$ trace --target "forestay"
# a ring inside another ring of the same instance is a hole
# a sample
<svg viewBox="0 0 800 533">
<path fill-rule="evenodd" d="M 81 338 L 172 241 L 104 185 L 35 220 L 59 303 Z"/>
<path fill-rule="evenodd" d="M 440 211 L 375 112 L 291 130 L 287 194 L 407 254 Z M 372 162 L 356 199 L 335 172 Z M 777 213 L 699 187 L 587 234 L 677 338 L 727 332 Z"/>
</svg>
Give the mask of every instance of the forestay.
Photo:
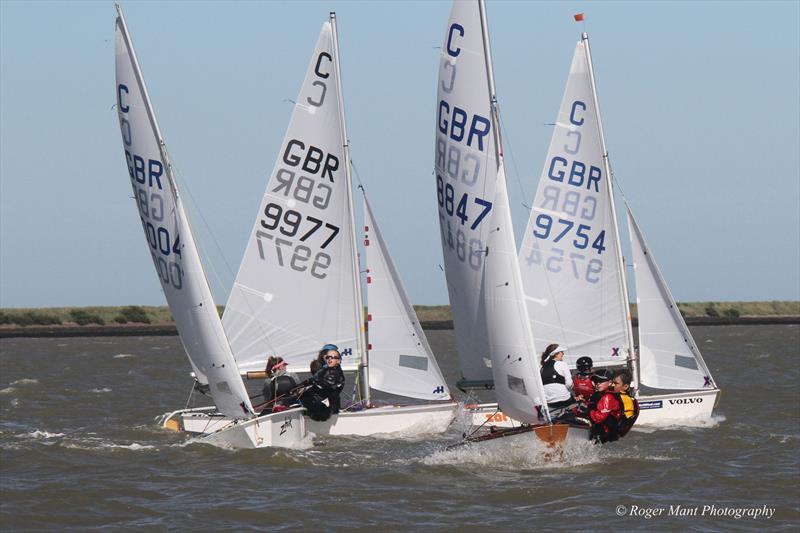
<svg viewBox="0 0 800 533">
<path fill-rule="evenodd" d="M 621 257 L 618 250 L 618 236 L 613 213 L 611 181 L 606 174 L 598 112 L 594 103 L 587 50 L 588 43 L 581 41 L 576 47 L 565 91 L 519 255 L 519 260 L 533 333 L 538 345 L 542 348 L 553 342 L 569 346 L 566 358 L 572 364 L 578 356 L 589 355 L 597 362 L 624 361 L 628 347 L 628 307 L 623 287 Z"/>
<path fill-rule="evenodd" d="M 487 236 L 498 165 L 491 113 L 491 98 L 489 92 L 487 54 L 484 45 L 478 2 L 454 2 L 442 49 L 438 81 L 437 120 L 435 151 L 435 167 L 438 206 L 444 261 L 458 354 L 464 378 L 468 380 L 491 380 L 482 283 Z"/>
<path fill-rule="evenodd" d="M 252 413 L 252 407 L 223 330 L 199 257 L 177 188 L 165 148 L 121 11 L 118 6 L 116 26 L 116 100 L 125 154 L 135 200 L 155 267 L 185 350 L 198 380 L 209 385 L 214 402 L 221 413 L 233 417 L 243 417 Z"/>
<path fill-rule="evenodd" d="M 485 279 L 487 322 L 494 383 L 498 403 L 503 413 L 516 420 L 529 423 L 539 423 L 548 418 L 544 392 L 538 366 L 538 360 L 523 292 L 503 168 L 501 164 L 496 190 L 488 242 L 489 246 L 486 258 Z"/>
<path fill-rule="evenodd" d="M 687 389 L 716 388 L 711 375 L 689 331 L 652 255 L 647 247 L 640 229 L 626 203 L 627 216 L 634 264 L 639 326 L 639 358 L 641 383 L 650 387 L 666 389 Z"/>
<path fill-rule="evenodd" d="M 262 369 L 268 354 L 278 355 L 287 360 L 293 370 L 307 371 L 310 360 L 325 343 L 337 343 L 343 356 L 343 367 L 352 368 L 361 360 L 356 331 L 361 327 L 361 304 L 357 295 L 357 271 L 349 185 L 346 175 L 342 116 L 331 23 L 326 21 L 323 26 L 274 168 L 259 209 L 223 319 L 236 359 L 243 370 Z"/>
<path fill-rule="evenodd" d="M 449 391 L 416 315 L 389 254 L 365 195 L 364 200 L 366 262 L 367 266 L 367 291 L 369 335 L 369 359 L 370 363 L 369 384 L 372 388 L 397 395 L 428 400 L 444 400 L 450 397 Z"/>
</svg>

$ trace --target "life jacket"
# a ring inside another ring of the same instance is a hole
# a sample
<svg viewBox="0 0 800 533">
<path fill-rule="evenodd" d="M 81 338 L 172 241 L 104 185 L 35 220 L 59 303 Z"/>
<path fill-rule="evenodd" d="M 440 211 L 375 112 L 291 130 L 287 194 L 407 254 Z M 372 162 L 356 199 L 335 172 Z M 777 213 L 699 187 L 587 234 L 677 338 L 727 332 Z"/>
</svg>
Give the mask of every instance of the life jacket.
<svg viewBox="0 0 800 533">
<path fill-rule="evenodd" d="M 620 404 L 621 416 L 618 422 L 617 434 L 621 437 L 625 436 L 633 426 L 639 415 L 639 405 L 637 400 L 626 393 L 614 393 Z"/>
<path fill-rule="evenodd" d="M 590 438 L 601 443 L 616 441 L 619 437 L 619 421 L 621 417 L 622 407 L 621 401 L 616 394 L 609 391 L 596 392 L 590 399 L 591 411 L 596 411 L 600 408 L 600 404 L 611 409 L 603 421 L 596 422 L 590 411 L 591 426 L 590 431 Z M 603 403 L 604 397 L 609 396 L 614 398 L 615 406 L 607 406 L 607 400 Z"/>
<path fill-rule="evenodd" d="M 264 387 L 263 394 L 266 401 L 269 402 L 286 395 L 294 388 L 298 385 L 296 382 L 291 376 L 284 374 L 283 374 L 270 378 Z"/>
<path fill-rule="evenodd" d="M 541 377 L 543 385 L 558 383 L 566 386 L 566 378 L 556 371 L 555 366 L 556 361 L 551 358 L 542 365 L 541 372 Z"/>
<path fill-rule="evenodd" d="M 586 402 L 595 392 L 594 385 L 591 380 L 591 374 L 578 374 L 573 377 L 573 394 L 576 396 L 581 395 Z"/>
</svg>

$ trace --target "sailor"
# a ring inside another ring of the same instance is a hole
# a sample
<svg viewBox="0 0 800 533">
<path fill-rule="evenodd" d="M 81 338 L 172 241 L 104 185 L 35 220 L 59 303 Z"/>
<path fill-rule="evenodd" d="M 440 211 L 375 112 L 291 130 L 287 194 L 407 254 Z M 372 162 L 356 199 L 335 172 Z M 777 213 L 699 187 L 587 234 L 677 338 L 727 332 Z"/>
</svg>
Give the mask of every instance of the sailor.
<svg viewBox="0 0 800 533">
<path fill-rule="evenodd" d="M 590 439 L 600 443 L 615 441 L 619 439 L 619 423 L 621 416 L 621 410 L 620 401 L 611 388 L 613 383 L 613 377 L 606 369 L 596 372 L 593 378 L 597 391 L 590 399 L 588 405 L 589 411 L 588 415 L 591 422 Z"/>
<path fill-rule="evenodd" d="M 574 398 L 572 397 L 571 390 L 573 383 L 570 371 L 568 365 L 562 360 L 567 347 L 557 344 L 550 344 L 542 354 L 541 359 L 541 376 L 544 387 L 545 397 L 547 404 L 550 409 L 557 409 L 569 406 L 575 402 Z"/>
<path fill-rule="evenodd" d="M 298 381 L 297 377 L 293 374 L 286 372 L 287 364 L 281 357 L 269 356 L 265 371 L 267 376 L 262 391 L 266 404 L 265 412 L 276 412 L 284 410 L 291 404 L 296 402 L 296 398 L 289 393 L 297 386 Z"/>
<path fill-rule="evenodd" d="M 614 375 L 613 384 L 613 392 L 620 405 L 620 417 L 618 425 L 618 434 L 619 438 L 623 437 L 630 431 L 639 415 L 639 406 L 638 402 L 630 393 L 630 385 L 632 381 L 632 377 L 629 371 L 624 369 L 619 371 Z"/>
<path fill-rule="evenodd" d="M 595 391 L 591 378 L 593 371 L 593 361 L 589 356 L 584 356 L 577 359 L 576 364 L 576 368 L 578 372 L 573 378 L 573 392 L 577 400 L 587 402 L 591 396 Z"/>
<path fill-rule="evenodd" d="M 308 380 L 306 389 L 300 397 L 300 401 L 307 410 L 312 420 L 321 421 L 327 420 L 331 415 L 339 413 L 340 405 L 340 394 L 344 387 L 345 377 L 340 365 L 341 355 L 337 348 L 328 348 L 334 345 L 326 345 L 324 356 L 325 366 L 321 369 Z"/>
</svg>

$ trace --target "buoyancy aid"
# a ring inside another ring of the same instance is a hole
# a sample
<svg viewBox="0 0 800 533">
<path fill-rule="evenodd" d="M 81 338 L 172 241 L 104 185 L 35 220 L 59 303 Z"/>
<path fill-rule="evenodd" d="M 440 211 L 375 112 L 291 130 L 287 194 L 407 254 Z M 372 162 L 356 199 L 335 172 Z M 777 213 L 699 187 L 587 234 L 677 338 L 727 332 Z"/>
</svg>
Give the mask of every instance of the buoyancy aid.
<svg viewBox="0 0 800 533">
<path fill-rule="evenodd" d="M 576 396 L 581 395 L 584 399 L 587 402 L 594 392 L 594 385 L 591 379 L 591 374 L 584 374 L 580 373 L 573 377 L 573 394 Z"/>
<path fill-rule="evenodd" d="M 278 399 L 288 394 L 291 390 L 297 386 L 297 382 L 292 376 L 285 374 L 281 374 L 268 379 L 262 391 L 265 399 L 268 402 Z"/>
<path fill-rule="evenodd" d="M 614 393 L 620 404 L 621 415 L 618 424 L 618 433 L 619 437 L 625 436 L 633 426 L 639 415 L 639 406 L 638 401 L 627 393 L 623 392 L 624 393 Z"/>
<path fill-rule="evenodd" d="M 556 371 L 555 366 L 556 361 L 554 359 L 550 359 L 542 365 L 541 372 L 542 385 L 545 385 L 553 383 L 558 383 L 566 386 L 566 378 Z"/>
<path fill-rule="evenodd" d="M 590 438 L 598 441 L 602 443 L 619 440 L 619 421 L 621 417 L 621 404 L 616 394 L 609 391 L 604 391 L 597 396 L 593 396 L 592 400 L 596 402 L 589 413 L 589 417 L 591 421 Z"/>
</svg>

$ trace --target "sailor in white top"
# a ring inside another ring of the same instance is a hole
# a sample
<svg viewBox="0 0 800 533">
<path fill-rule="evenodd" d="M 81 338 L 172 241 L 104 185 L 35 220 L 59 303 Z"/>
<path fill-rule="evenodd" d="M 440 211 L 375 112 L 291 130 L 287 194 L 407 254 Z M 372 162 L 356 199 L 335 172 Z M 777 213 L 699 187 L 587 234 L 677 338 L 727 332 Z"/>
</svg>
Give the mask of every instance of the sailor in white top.
<svg viewBox="0 0 800 533">
<path fill-rule="evenodd" d="M 541 376 L 548 405 L 552 407 L 561 407 L 574 402 L 571 391 L 573 383 L 570 370 L 568 366 L 563 360 L 564 354 L 567 349 L 564 345 L 551 344 L 548 348 L 542 355 L 542 359 Z"/>
</svg>

